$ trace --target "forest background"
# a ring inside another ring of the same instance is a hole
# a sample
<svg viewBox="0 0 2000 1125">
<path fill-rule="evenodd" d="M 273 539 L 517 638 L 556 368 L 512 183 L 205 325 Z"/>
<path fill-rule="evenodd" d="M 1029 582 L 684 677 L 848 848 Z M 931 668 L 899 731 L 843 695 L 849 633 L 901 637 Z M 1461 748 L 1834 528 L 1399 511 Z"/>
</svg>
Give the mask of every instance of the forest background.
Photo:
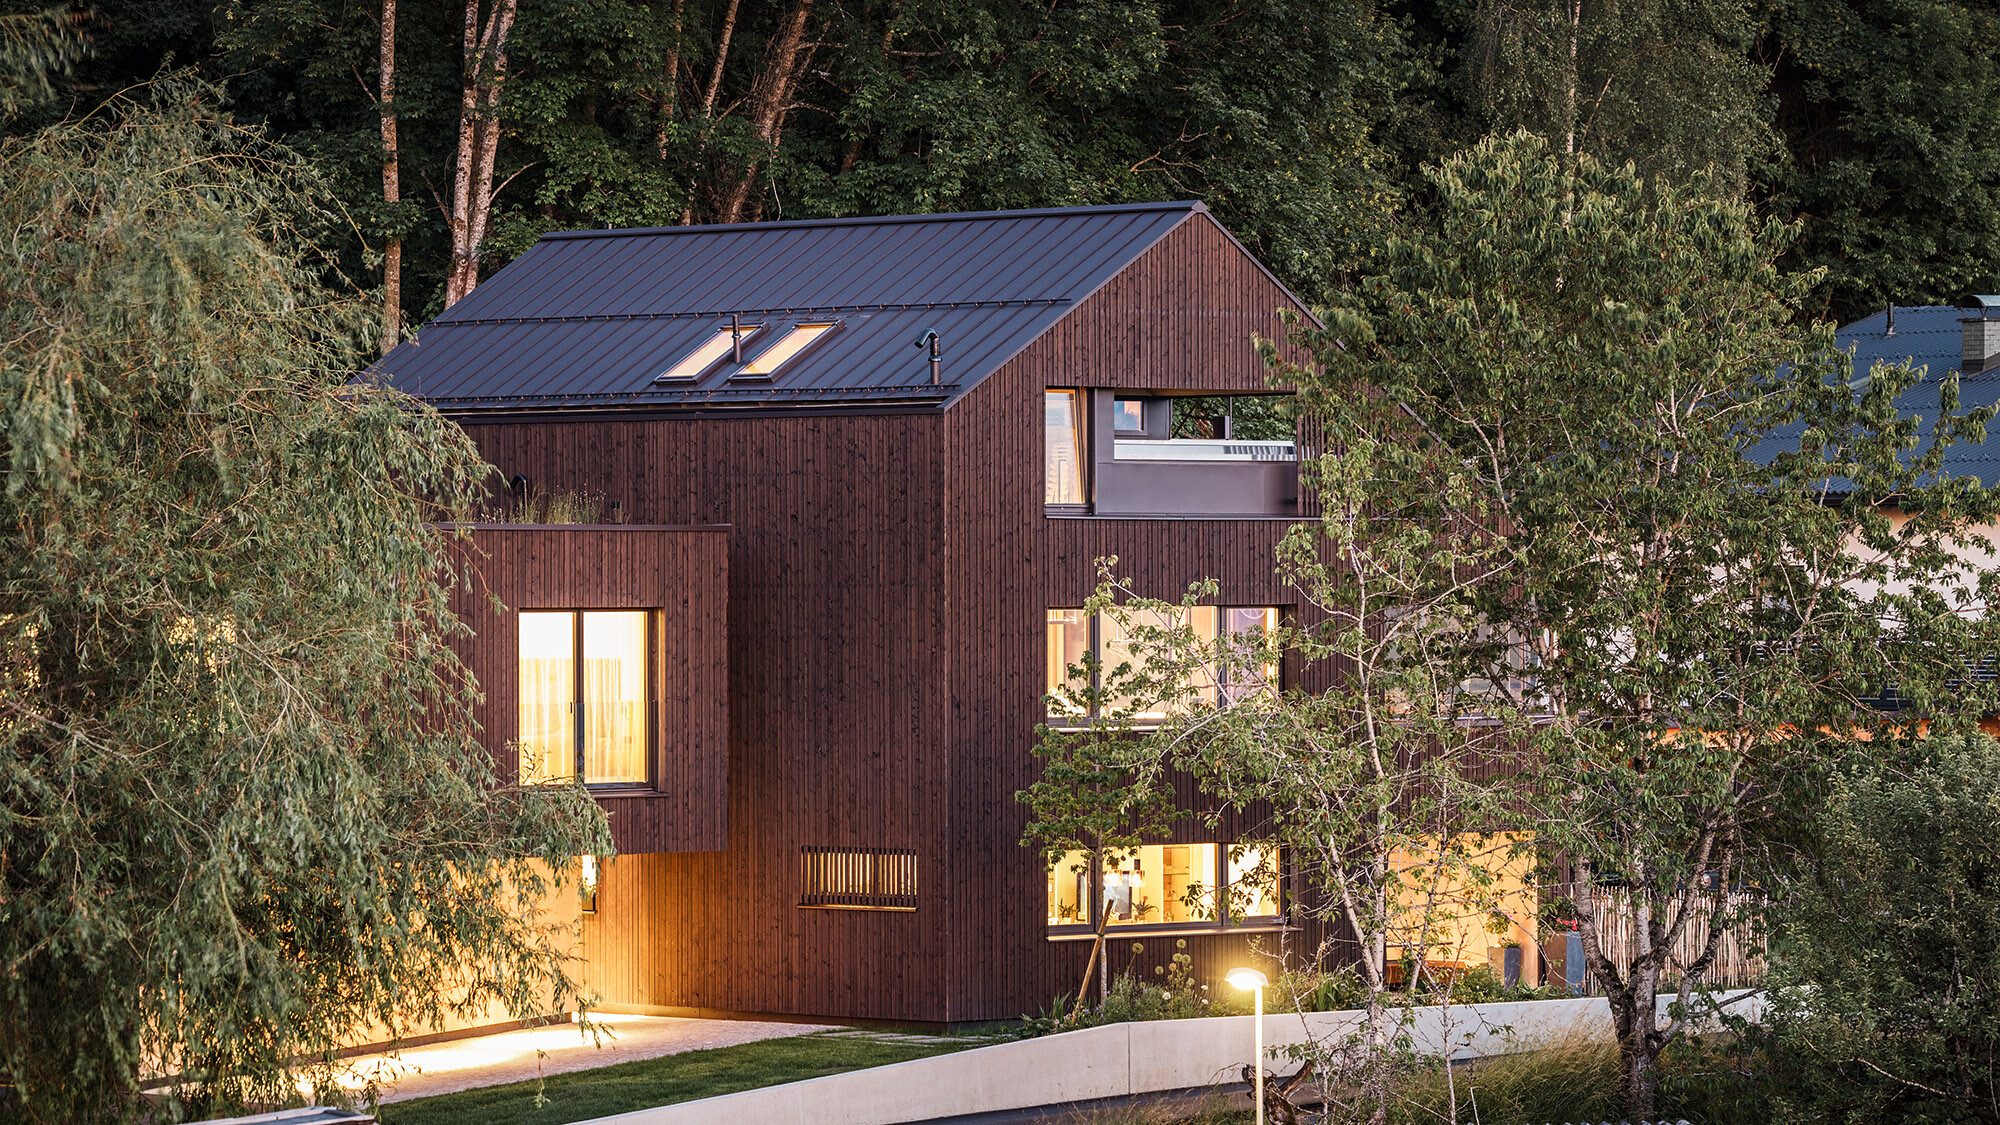
<svg viewBox="0 0 2000 1125">
<path fill-rule="evenodd" d="M 1520 0 L 1265 0 L 1063 0 L 100 0 L 76 24 L 92 50 L 58 79 L 58 95 L 11 125 L 24 133 L 172 68 L 191 67 L 229 92 L 231 113 L 303 153 L 333 185 L 348 221 L 333 250 L 348 284 L 392 310 L 382 341 L 398 339 L 551 230 L 1199 199 L 1309 301 L 1322 302 L 1369 268 L 1390 228 L 1425 214 L 1423 168 L 1493 132 L 1526 126 L 1553 143 L 1670 179 L 1710 165 L 1765 213 L 1803 225 L 1786 266 L 1826 268 L 1811 311 L 1845 321 L 1884 305 L 1937 303 L 2000 287 L 2000 9 L 1974 0 Z"/>
</svg>

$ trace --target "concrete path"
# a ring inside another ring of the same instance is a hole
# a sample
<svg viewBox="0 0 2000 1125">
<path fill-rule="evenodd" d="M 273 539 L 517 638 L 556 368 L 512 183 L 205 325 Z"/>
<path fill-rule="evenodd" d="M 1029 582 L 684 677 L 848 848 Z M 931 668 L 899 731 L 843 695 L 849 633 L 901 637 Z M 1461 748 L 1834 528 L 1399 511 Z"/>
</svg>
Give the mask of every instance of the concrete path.
<svg viewBox="0 0 2000 1125">
<path fill-rule="evenodd" d="M 595 1044 L 574 1022 L 406 1048 L 397 1054 L 354 1057 L 342 1084 L 357 1090 L 371 1079 L 377 1083 L 383 1104 L 680 1053 L 827 1030 L 829 1025 L 625 1015 L 595 1016 L 600 1038 Z"/>
</svg>

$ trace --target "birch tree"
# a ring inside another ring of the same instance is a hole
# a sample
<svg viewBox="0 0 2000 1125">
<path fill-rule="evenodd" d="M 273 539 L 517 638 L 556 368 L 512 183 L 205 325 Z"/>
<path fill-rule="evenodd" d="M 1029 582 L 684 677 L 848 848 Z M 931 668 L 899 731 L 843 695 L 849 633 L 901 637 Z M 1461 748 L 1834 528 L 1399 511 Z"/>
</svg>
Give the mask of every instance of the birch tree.
<svg viewBox="0 0 2000 1125">
<path fill-rule="evenodd" d="M 379 75 L 377 95 L 383 156 L 381 179 L 385 210 L 393 213 L 401 202 L 397 110 L 395 104 L 395 57 L 397 0 L 382 0 L 379 35 Z M 388 235 L 384 242 L 382 294 L 383 320 L 378 350 L 384 355 L 401 341 L 402 236 L 398 230 Z"/>
<path fill-rule="evenodd" d="M 458 139 L 450 211 L 451 252 L 443 302 L 447 308 L 471 292 L 478 284 L 480 257 L 498 188 L 494 183 L 495 165 L 502 129 L 500 107 L 506 77 L 508 37 L 516 19 L 517 0 L 464 0 L 463 60 Z"/>
<path fill-rule="evenodd" d="M 1965 571 L 1957 553 L 1990 551 L 1977 529 L 1994 518 L 1995 501 L 1977 480 L 1949 477 L 1941 456 L 1953 443 L 1979 439 L 1991 410 L 1959 412 L 1954 380 L 1935 372 L 1924 386 L 1934 408 L 1907 416 L 1898 405 L 1920 374 L 1892 367 L 1852 374 L 1826 326 L 1797 318 L 1815 276 L 1783 273 L 1776 264 L 1793 228 L 1758 220 L 1700 175 L 1686 189 L 1656 184 L 1524 134 L 1488 141 L 1431 173 L 1441 203 L 1437 229 L 1390 240 L 1385 270 L 1294 337 L 1317 362 L 1281 371 L 1330 407 L 1329 449 L 1347 441 L 1346 404 L 1381 402 L 1408 416 L 1415 452 L 1374 462 L 1383 475 L 1361 490 L 1422 501 L 1420 467 L 1436 458 L 1463 467 L 1462 489 L 1404 509 L 1411 522 L 1490 554 L 1464 593 L 1471 618 L 1523 648 L 1521 684 L 1546 699 L 1547 716 L 1526 726 L 1534 771 L 1522 779 L 1538 841 L 1581 872 L 1577 895 L 1610 883 L 1637 936 L 1633 949 L 1613 949 L 1585 909 L 1578 912 L 1589 969 L 1611 1002 L 1629 1114 L 1652 1116 L 1660 1050 L 1686 1030 L 1730 907 L 1718 890 L 1770 879 L 1785 859 L 1767 829 L 1794 802 L 1812 800 L 1827 766 L 1907 727 L 1911 715 L 1880 706 L 1889 691 L 1937 734 L 1966 729 L 1991 702 L 1966 674 L 1968 654 L 1989 652 L 1994 571 Z M 1710 937 L 1690 950 L 1682 938 L 1704 924 Z"/>
</svg>

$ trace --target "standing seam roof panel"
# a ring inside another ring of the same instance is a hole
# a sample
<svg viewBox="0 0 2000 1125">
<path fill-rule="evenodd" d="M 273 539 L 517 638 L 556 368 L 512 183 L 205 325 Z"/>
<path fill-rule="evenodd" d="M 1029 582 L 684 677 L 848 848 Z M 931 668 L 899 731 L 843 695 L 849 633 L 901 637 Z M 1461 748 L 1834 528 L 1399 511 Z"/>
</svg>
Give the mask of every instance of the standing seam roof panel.
<svg viewBox="0 0 2000 1125">
<path fill-rule="evenodd" d="M 842 397 L 945 400 L 963 393 L 1058 322 L 1070 309 L 1188 218 L 1206 211 L 1198 204 L 1181 203 L 952 215 L 545 235 L 545 239 L 373 369 L 447 408 L 597 401 L 632 403 L 839 402 Z M 788 318 L 833 313 L 846 326 L 783 365 L 770 381 L 730 381 L 727 362 L 694 384 L 653 385 L 651 379 L 693 348 L 731 311 L 754 313 L 781 329 Z M 930 392 L 924 355 L 910 343 L 926 328 L 943 336 L 945 386 Z"/>
</svg>

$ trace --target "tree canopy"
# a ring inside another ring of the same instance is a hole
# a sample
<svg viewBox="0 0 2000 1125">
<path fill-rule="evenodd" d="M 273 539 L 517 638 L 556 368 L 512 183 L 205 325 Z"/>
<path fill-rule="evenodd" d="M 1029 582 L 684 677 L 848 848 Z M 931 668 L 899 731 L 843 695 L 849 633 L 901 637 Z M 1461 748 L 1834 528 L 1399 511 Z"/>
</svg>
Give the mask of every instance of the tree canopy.
<svg viewBox="0 0 2000 1125">
<path fill-rule="evenodd" d="M 338 221 L 305 161 L 217 114 L 212 89 L 177 79 L 0 146 L 0 514 L 10 536 L 0 561 L 0 1076 L 12 1088 L 5 1112 L 38 1122 L 114 1119 L 137 1113 L 141 1079 L 166 1080 L 196 1108 L 285 1099 L 361 1027 L 405 1035 L 449 1014 L 500 1005 L 523 1017 L 576 1006 L 563 976 L 569 935 L 548 929 L 538 912 L 555 871 L 609 846 L 603 815 L 578 787 L 503 788 L 472 732 L 473 686 L 451 651 L 455 547 L 437 521 L 467 512 L 487 469 L 458 428 L 401 395 L 349 382 L 366 334 L 359 300 L 323 285 L 328 261 L 315 247 Z"/>
</svg>

